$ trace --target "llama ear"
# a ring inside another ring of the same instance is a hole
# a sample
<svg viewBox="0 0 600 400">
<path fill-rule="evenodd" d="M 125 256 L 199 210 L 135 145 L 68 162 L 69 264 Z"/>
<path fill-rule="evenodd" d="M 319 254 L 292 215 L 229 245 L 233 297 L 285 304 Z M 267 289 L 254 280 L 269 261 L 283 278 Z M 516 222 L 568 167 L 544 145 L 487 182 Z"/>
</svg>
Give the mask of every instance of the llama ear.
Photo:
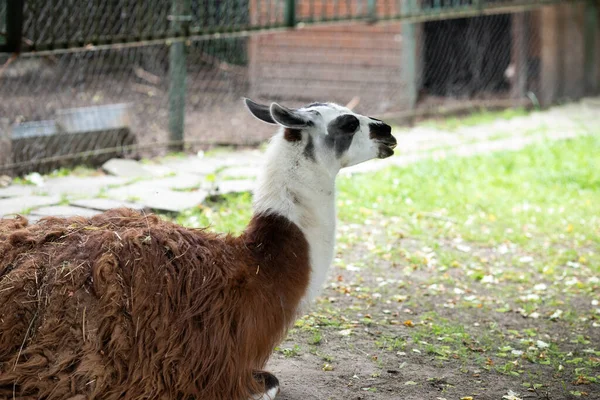
<svg viewBox="0 0 600 400">
<path fill-rule="evenodd" d="M 258 119 L 264 122 L 271 124 L 276 124 L 271 115 L 269 106 L 259 104 L 245 97 L 244 101 L 246 106 L 252 115 Z"/>
<path fill-rule="evenodd" d="M 308 115 L 301 112 L 297 110 L 293 110 L 275 103 L 272 103 L 270 109 L 270 113 L 274 121 L 279 124 L 287 128 L 291 128 L 300 129 L 308 127 L 313 125 L 313 122 Z"/>
</svg>

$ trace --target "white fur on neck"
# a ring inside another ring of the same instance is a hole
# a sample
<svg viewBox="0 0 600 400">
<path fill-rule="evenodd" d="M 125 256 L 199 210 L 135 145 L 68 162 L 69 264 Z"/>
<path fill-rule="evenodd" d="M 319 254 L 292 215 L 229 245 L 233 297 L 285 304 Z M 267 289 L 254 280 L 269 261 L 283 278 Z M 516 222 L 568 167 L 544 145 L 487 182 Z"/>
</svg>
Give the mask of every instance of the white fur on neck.
<svg viewBox="0 0 600 400">
<path fill-rule="evenodd" d="M 304 141 L 294 144 L 287 143 L 281 132 L 273 137 L 266 154 L 266 163 L 258 180 L 254 196 L 254 208 L 256 213 L 274 212 L 287 218 L 298 226 L 305 236 L 309 245 L 311 272 L 309 287 L 303 301 L 302 308 L 306 307 L 320 292 L 325 281 L 334 256 L 336 215 L 335 202 L 335 175 L 338 171 L 326 171 L 303 155 Z"/>
</svg>

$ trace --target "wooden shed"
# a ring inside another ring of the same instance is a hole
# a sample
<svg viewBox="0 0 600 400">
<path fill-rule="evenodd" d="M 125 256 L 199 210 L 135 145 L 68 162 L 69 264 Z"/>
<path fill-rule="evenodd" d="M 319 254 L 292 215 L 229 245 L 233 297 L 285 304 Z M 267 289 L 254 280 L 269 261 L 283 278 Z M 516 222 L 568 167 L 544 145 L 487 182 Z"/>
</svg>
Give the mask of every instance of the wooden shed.
<svg viewBox="0 0 600 400">
<path fill-rule="evenodd" d="M 274 99 L 280 98 L 302 101 L 324 100 L 344 103 L 359 95 L 362 103 L 377 101 L 382 109 L 395 108 L 402 105 L 405 84 L 401 74 L 402 39 L 400 23 L 372 24 L 359 22 L 340 25 L 299 27 L 295 30 L 265 34 L 251 37 L 249 45 L 249 72 L 250 90 L 253 96 Z M 354 0 L 336 3 L 325 0 L 299 2 L 297 13 L 299 19 L 314 15 L 331 17 L 337 15 L 356 14 L 364 11 L 359 8 L 367 2 Z M 396 13 L 396 2 L 380 0 L 377 4 L 378 11 L 389 10 Z M 265 18 L 264 13 L 254 11 L 256 1 L 250 1 L 251 13 L 255 18 Z"/>
<path fill-rule="evenodd" d="M 495 97 L 500 98 L 535 98 L 545 106 L 561 99 L 575 99 L 597 91 L 600 78 L 600 35 L 597 28 L 592 38 L 586 27 L 589 10 L 584 2 L 548 6 L 515 13 L 416 23 L 408 43 L 402 28 L 408 26 L 399 22 L 385 22 L 370 24 L 364 22 L 327 26 L 306 26 L 299 29 L 250 37 L 249 47 L 249 83 L 251 96 L 262 98 L 304 101 L 332 100 L 344 103 L 356 96 L 373 111 L 382 112 L 412 108 L 415 100 L 431 96 L 461 98 Z M 344 15 L 347 10 L 354 12 L 367 2 L 355 1 L 334 3 L 326 0 L 315 0 L 311 2 L 301 2 L 297 12 L 300 19 L 310 15 Z M 378 13 L 394 14 L 397 2 L 377 1 Z M 253 9 L 255 3 L 250 1 L 251 13 L 256 19 L 270 17 Z"/>
</svg>

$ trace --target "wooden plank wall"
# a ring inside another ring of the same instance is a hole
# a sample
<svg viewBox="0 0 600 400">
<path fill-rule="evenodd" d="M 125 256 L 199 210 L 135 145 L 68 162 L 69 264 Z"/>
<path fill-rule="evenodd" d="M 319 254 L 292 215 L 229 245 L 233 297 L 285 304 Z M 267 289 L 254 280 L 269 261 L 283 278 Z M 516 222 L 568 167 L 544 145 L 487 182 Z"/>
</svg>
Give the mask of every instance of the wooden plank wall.
<svg viewBox="0 0 600 400">
<path fill-rule="evenodd" d="M 587 91 L 584 76 L 585 55 L 584 44 L 584 32 L 585 4 L 572 5 L 564 4 L 560 5 L 543 7 L 537 13 L 538 20 L 540 25 L 540 84 L 539 97 L 543 105 L 549 105 L 559 100 L 576 100 L 584 96 Z M 600 78 L 600 69 L 597 74 Z M 596 57 L 600 56 L 597 52 Z"/>
<path fill-rule="evenodd" d="M 345 104 L 357 95 L 361 100 L 361 108 L 372 102 L 372 107 L 379 111 L 384 111 L 402 104 L 404 86 L 401 76 L 401 23 L 373 24 L 359 22 L 332 26 L 307 26 L 288 31 L 251 37 L 249 47 L 249 79 L 251 96 L 268 100 L 283 99 L 301 102 L 324 101 L 334 101 Z M 334 1 L 330 0 L 316 0 L 299 2 L 297 16 L 299 21 L 311 15 L 331 17 L 348 13 L 367 13 L 367 0 Z M 255 23 L 268 17 L 263 1 L 260 5 L 261 9 L 257 10 L 256 0 L 250 0 L 250 12 Z M 393 0 L 377 1 L 378 14 L 397 12 L 397 2 Z"/>
<path fill-rule="evenodd" d="M 304 101 L 333 101 L 344 103 L 356 96 L 361 97 L 361 105 L 367 102 L 377 100 L 382 111 L 402 104 L 405 85 L 401 77 L 401 27 L 399 23 L 380 25 L 357 24 L 344 26 L 310 27 L 294 31 L 251 37 L 250 42 L 250 90 L 253 96 L 269 99 L 277 98 Z"/>
<path fill-rule="evenodd" d="M 296 8 L 296 17 L 299 21 L 312 19 L 316 20 L 327 18 L 359 16 L 364 16 L 368 15 L 368 0 L 305 0 L 297 2 Z M 249 0 L 250 20 L 253 25 L 260 25 L 277 23 L 282 21 L 285 5 L 285 0 Z M 399 5 L 402 0 L 377 0 L 376 5 L 377 15 L 382 16 L 389 16 L 398 14 L 400 9 Z"/>
<path fill-rule="evenodd" d="M 561 24 L 563 39 L 563 57 L 561 57 L 564 63 L 562 69 L 562 79 L 561 96 L 568 99 L 579 99 L 584 95 L 585 89 L 584 69 L 585 61 L 584 38 L 584 4 L 574 4 L 576 5 L 564 4 L 559 6 L 559 13 L 562 19 Z"/>
</svg>

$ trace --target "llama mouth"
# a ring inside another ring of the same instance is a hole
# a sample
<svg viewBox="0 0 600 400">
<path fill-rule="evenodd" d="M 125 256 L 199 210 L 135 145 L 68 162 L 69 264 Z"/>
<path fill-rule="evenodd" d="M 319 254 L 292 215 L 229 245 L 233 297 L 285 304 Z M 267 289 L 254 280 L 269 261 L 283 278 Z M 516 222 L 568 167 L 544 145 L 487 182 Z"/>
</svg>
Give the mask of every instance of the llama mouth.
<svg viewBox="0 0 600 400">
<path fill-rule="evenodd" d="M 397 143 L 394 139 L 393 143 L 392 141 L 378 141 L 379 146 L 378 153 L 378 158 L 382 159 L 387 158 L 393 155 L 394 154 L 394 150 L 397 144 Z"/>
</svg>

